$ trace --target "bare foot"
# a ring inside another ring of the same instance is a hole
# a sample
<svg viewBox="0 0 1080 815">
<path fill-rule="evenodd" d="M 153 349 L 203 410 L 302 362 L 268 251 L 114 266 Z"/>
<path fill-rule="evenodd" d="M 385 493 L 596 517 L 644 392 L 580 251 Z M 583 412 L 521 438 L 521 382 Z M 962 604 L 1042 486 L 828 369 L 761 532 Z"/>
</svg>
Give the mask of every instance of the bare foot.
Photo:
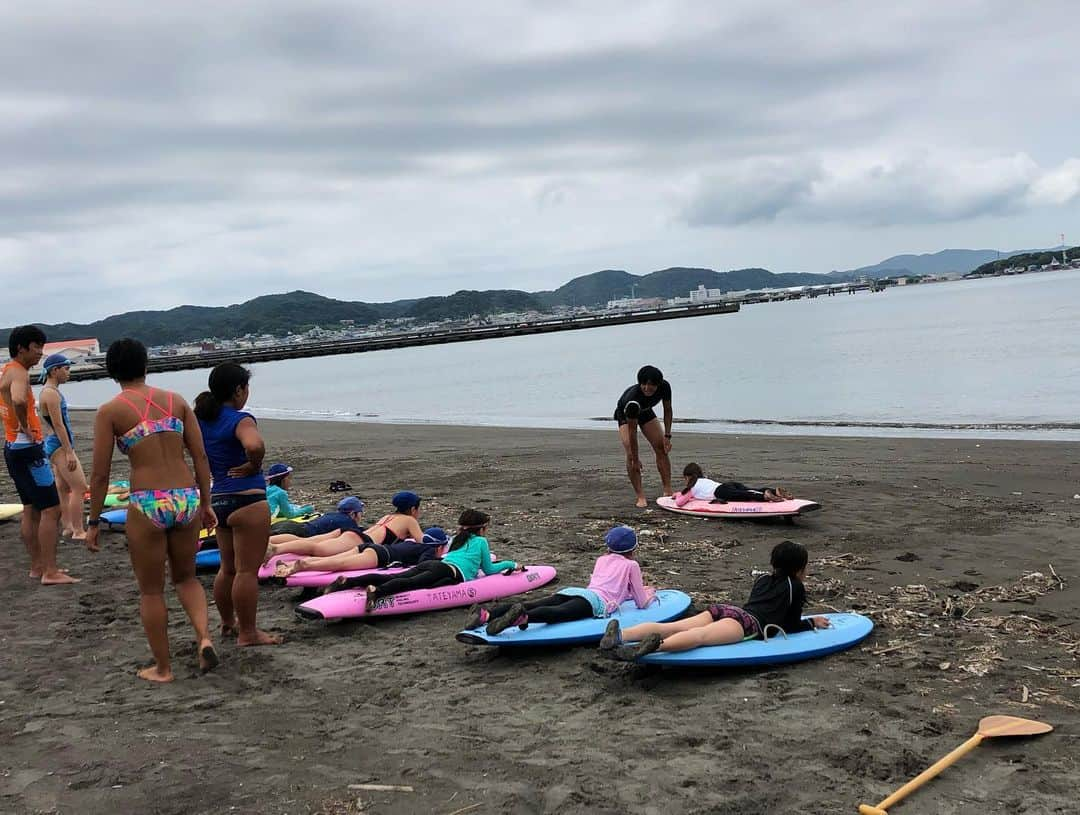
<svg viewBox="0 0 1080 815">
<path fill-rule="evenodd" d="M 277 554 L 275 545 L 271 544 L 268 544 L 263 557 L 262 564 L 264 565 L 273 557 Z"/>
<path fill-rule="evenodd" d="M 777 487 L 775 490 L 775 494 L 777 495 L 780 500 L 792 500 L 794 497 L 792 493 L 781 487 Z"/>
<path fill-rule="evenodd" d="M 647 500 L 644 496 L 640 496 L 636 499 L 635 506 L 638 508 L 646 508 L 648 504 Z"/>
<path fill-rule="evenodd" d="M 206 673 L 217 667 L 219 663 L 219 659 L 213 644 L 211 640 L 207 639 L 199 643 L 198 654 L 198 660 L 201 673 Z"/>
<path fill-rule="evenodd" d="M 85 541 L 87 537 L 86 532 L 72 532 L 70 536 L 71 539 L 77 541 Z"/>
<path fill-rule="evenodd" d="M 221 635 L 224 637 L 236 636 L 238 632 L 237 626 L 235 620 L 231 622 L 227 622 L 223 621 L 221 625 Z"/>
<path fill-rule="evenodd" d="M 237 647 L 247 647 L 267 645 L 277 645 L 283 642 L 282 636 L 268 634 L 256 628 L 253 634 L 240 634 L 237 641 Z"/>
<path fill-rule="evenodd" d="M 32 567 L 28 575 L 30 579 L 38 580 L 42 577 L 43 571 L 41 568 Z M 59 572 L 67 573 L 70 570 L 66 569 L 58 569 Z"/>
<path fill-rule="evenodd" d="M 172 682 L 174 677 L 171 671 L 160 672 L 156 664 L 137 671 L 138 678 L 151 682 L 164 683 Z"/>
<path fill-rule="evenodd" d="M 52 572 L 47 572 L 42 575 L 40 581 L 42 585 L 51 585 L 72 584 L 81 582 L 80 579 L 72 577 L 68 574 L 60 570 Z"/>
<path fill-rule="evenodd" d="M 276 566 L 274 576 L 280 578 L 287 578 L 301 570 L 301 559 L 287 563 L 279 562 Z"/>
</svg>

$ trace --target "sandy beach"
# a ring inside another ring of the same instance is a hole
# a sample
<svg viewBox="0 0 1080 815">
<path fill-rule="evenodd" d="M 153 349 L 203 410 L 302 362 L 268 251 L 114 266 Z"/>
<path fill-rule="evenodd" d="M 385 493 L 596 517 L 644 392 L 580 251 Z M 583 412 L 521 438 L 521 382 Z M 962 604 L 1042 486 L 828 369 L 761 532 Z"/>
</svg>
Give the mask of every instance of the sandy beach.
<svg viewBox="0 0 1080 815">
<path fill-rule="evenodd" d="M 269 462 L 286 460 L 296 468 L 292 497 L 329 508 L 339 495 L 326 491 L 330 480 L 345 479 L 377 518 L 395 489 L 411 488 L 423 496 L 421 523 L 451 527 L 462 509 L 473 505 L 492 513 L 491 545 L 499 556 L 558 567 L 561 585 L 584 585 L 607 527 L 626 522 L 642 536 L 640 558 L 650 583 L 689 591 L 697 603 L 718 599 L 742 602 L 774 543 L 790 537 L 810 549 L 809 610 L 857 610 L 874 618 L 876 631 L 854 650 L 809 663 L 753 671 L 665 671 L 608 662 L 588 647 L 511 654 L 455 643 L 465 610 L 331 625 L 300 621 L 293 613 L 295 589 L 263 588 L 259 622 L 287 639 L 282 647 L 244 650 L 220 641 L 221 667 L 200 677 L 189 630 L 173 594 L 168 592 L 176 683 L 155 687 L 136 680 L 134 670 L 150 661 L 122 533 L 107 535 L 97 556 L 75 543 L 61 543 L 61 563 L 84 581 L 76 587 L 44 588 L 28 580 L 16 523 L 0 523 L 7 567 L 0 576 L 0 600 L 6 609 L 0 631 L 0 811 L 15 813 L 325 813 L 635 813 L 652 814 L 854 813 L 860 802 L 875 803 L 975 732 L 980 716 L 1001 713 L 1047 720 L 1057 731 L 1036 740 L 988 742 L 903 805 L 895 813 L 1063 813 L 1077 810 L 1080 557 L 1076 544 L 1080 504 L 1080 445 L 1038 442 L 809 438 L 674 434 L 674 468 L 698 460 L 709 474 L 783 485 L 825 507 L 795 524 L 708 521 L 634 507 L 615 430 L 560 431 L 263 421 Z M 84 462 L 89 463 L 90 414 L 78 413 L 75 428 Z M 646 455 L 646 489 L 658 495 L 660 482 Z M 360 784 L 408 785 L 412 791 L 349 789 Z M 0 479 L 0 503 L 16 500 L 6 473 Z"/>
</svg>

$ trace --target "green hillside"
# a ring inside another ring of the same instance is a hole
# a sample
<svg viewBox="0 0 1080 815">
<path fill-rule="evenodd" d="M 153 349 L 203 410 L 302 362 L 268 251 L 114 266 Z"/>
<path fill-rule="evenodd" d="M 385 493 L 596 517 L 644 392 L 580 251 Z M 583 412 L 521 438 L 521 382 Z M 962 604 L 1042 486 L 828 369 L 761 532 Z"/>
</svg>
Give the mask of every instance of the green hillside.
<svg viewBox="0 0 1080 815">
<path fill-rule="evenodd" d="M 1009 268 L 1026 268 L 1033 265 L 1040 267 L 1062 259 L 1063 251 L 1069 261 L 1080 258 L 1080 246 L 1066 249 L 1058 249 L 1024 253 L 992 261 L 982 265 L 969 272 L 965 277 L 989 275 L 1000 273 Z"/>
</svg>

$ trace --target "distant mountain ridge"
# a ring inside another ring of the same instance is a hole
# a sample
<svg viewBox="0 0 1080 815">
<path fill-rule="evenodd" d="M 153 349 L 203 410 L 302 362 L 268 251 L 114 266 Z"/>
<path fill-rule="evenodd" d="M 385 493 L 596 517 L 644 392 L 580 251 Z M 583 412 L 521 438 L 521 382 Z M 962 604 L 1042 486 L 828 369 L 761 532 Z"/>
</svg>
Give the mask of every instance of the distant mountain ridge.
<svg viewBox="0 0 1080 815">
<path fill-rule="evenodd" d="M 966 249 L 947 249 L 935 253 L 918 255 L 910 254 L 897 255 L 872 265 L 850 270 L 839 274 L 859 276 L 863 275 L 875 277 L 903 274 L 922 275 L 965 274 L 986 263 L 1027 252 L 1032 250 L 1015 250 L 1007 252 L 985 249 L 974 250 Z"/>
<path fill-rule="evenodd" d="M 88 324 L 41 325 L 51 341 L 95 337 L 104 345 L 124 336 L 136 336 L 149 345 L 181 344 L 206 339 L 232 339 L 246 335 L 299 333 L 316 326 L 339 327 L 342 320 L 351 320 L 357 326 L 370 325 L 384 319 L 411 317 L 425 322 L 512 311 L 549 310 L 556 307 L 602 306 L 610 300 L 624 297 L 661 298 L 684 297 L 700 285 L 725 292 L 826 284 L 867 277 L 877 278 L 913 274 L 967 273 L 989 260 L 1011 257 L 1021 252 L 1000 253 L 994 250 L 947 250 L 929 255 L 898 255 L 873 265 L 847 271 L 822 274 L 797 272 L 775 273 L 758 267 L 721 272 L 705 268 L 673 267 L 641 275 L 610 269 L 577 277 L 555 290 L 531 293 L 517 290 L 460 291 L 451 295 L 377 303 L 342 301 L 305 291 L 260 296 L 240 304 L 218 307 L 186 305 L 163 311 L 136 311 L 116 315 Z"/>
</svg>

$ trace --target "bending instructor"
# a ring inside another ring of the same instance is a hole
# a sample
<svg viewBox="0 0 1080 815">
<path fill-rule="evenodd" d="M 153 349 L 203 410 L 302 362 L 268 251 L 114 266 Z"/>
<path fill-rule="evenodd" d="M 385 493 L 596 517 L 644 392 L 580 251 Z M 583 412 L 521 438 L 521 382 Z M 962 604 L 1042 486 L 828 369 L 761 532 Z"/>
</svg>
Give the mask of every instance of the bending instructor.
<svg viewBox="0 0 1080 815">
<path fill-rule="evenodd" d="M 636 494 L 636 506 L 642 508 L 648 506 L 642 483 L 642 468 L 639 454 L 637 432 L 639 427 L 654 450 L 657 468 L 663 484 L 663 494 L 671 494 L 671 468 L 669 454 L 671 447 L 671 430 L 673 417 L 671 385 L 664 379 L 662 372 L 654 366 L 646 365 L 637 372 L 637 383 L 627 389 L 618 400 L 614 415 L 619 427 L 620 438 L 625 452 L 627 473 Z M 653 408 L 663 402 L 664 418 L 662 428 Z"/>
</svg>

